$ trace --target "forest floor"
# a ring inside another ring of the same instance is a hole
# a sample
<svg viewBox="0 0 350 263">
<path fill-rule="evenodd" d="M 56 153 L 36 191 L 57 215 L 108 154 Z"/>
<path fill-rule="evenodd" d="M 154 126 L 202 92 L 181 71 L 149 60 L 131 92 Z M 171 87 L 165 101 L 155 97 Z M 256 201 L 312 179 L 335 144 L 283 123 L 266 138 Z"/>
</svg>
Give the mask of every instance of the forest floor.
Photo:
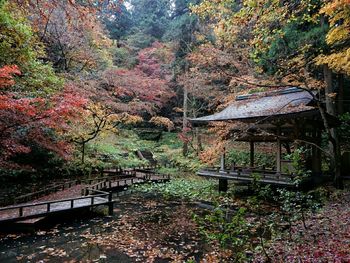
<svg viewBox="0 0 350 263">
<path fill-rule="evenodd" d="M 269 254 L 273 262 L 339 262 L 350 263 L 350 192 L 345 192 L 329 201 L 321 210 L 308 216 L 304 223 L 300 221 L 294 224 L 291 230 L 291 238 L 287 232 L 277 239 L 270 241 Z"/>
</svg>

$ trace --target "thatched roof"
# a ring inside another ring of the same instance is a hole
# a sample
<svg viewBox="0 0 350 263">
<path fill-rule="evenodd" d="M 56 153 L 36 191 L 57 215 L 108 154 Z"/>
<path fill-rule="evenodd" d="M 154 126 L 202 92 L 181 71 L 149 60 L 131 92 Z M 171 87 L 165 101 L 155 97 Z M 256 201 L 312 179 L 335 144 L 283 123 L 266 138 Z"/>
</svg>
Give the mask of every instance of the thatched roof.
<svg viewBox="0 0 350 263">
<path fill-rule="evenodd" d="M 214 121 L 237 120 L 241 121 L 258 119 L 275 116 L 280 117 L 304 113 L 314 115 L 318 110 L 311 106 L 314 97 L 307 91 L 297 88 L 288 88 L 286 89 L 270 92 L 250 94 L 248 95 L 238 96 L 235 101 L 230 104 L 227 108 L 217 113 L 211 115 L 193 119 L 191 119 L 191 122 L 198 123 Z"/>
</svg>

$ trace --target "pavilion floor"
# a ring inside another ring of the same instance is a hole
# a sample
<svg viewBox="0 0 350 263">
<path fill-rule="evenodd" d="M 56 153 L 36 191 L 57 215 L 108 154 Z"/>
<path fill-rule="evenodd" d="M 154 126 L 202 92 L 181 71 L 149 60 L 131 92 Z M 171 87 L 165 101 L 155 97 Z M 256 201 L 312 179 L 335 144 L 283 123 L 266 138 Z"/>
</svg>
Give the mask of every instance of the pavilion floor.
<svg viewBox="0 0 350 263">
<path fill-rule="evenodd" d="M 206 168 L 198 171 L 197 175 L 210 178 L 222 180 L 222 179 L 227 180 L 231 180 L 241 182 L 245 182 L 249 183 L 256 179 L 257 176 L 259 176 L 258 180 L 260 183 L 291 187 L 294 186 L 293 179 L 293 174 L 281 173 L 273 170 L 248 167 L 243 167 L 231 169 L 225 169 L 223 170 L 218 167 L 214 167 L 212 168 Z"/>
</svg>

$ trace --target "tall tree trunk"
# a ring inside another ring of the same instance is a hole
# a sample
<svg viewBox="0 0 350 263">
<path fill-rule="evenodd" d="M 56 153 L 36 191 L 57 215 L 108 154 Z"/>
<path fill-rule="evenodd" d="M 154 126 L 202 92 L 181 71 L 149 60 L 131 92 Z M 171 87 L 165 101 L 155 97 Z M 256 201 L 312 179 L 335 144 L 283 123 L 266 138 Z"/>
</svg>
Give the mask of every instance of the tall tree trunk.
<svg viewBox="0 0 350 263">
<path fill-rule="evenodd" d="M 199 130 L 198 127 L 195 127 L 194 129 L 194 133 L 196 145 L 196 151 L 197 157 L 202 150 L 203 150 L 202 143 L 201 135 Z"/>
<path fill-rule="evenodd" d="M 337 105 L 338 115 L 342 115 L 344 112 L 344 76 L 343 74 L 339 74 L 338 77 L 338 88 Z"/>
<path fill-rule="evenodd" d="M 334 173 L 334 183 L 337 188 L 342 188 L 341 173 L 341 155 L 338 136 L 337 135 L 337 130 L 334 128 L 329 128 L 328 126 L 330 140 L 330 144 L 331 152 L 333 153 L 334 159 L 332 166 Z M 331 115 L 336 116 L 336 106 L 333 96 L 330 96 L 334 91 L 332 72 L 328 66 L 329 65 L 324 65 L 323 69 L 324 73 L 324 78 L 326 86 L 325 88 L 326 108 L 327 113 Z"/>
<path fill-rule="evenodd" d="M 84 164 L 85 158 L 85 143 L 86 145 L 85 141 L 82 141 L 82 156 L 81 159 L 82 157 L 81 161 L 83 165 Z"/>
<path fill-rule="evenodd" d="M 187 118 L 188 106 L 188 91 L 187 87 L 184 87 L 183 107 L 183 134 L 186 135 L 187 131 L 187 126 L 188 122 Z M 183 156 L 187 156 L 188 152 L 188 143 L 186 139 L 183 144 Z"/>
<path fill-rule="evenodd" d="M 327 113 L 328 113 L 335 116 L 336 114 L 335 100 L 334 100 L 333 96 L 330 96 L 331 94 L 335 92 L 333 84 L 333 79 L 332 72 L 329 68 L 328 65 L 324 65 L 323 68 L 324 73 L 325 89 L 325 93 L 326 107 Z"/>
</svg>

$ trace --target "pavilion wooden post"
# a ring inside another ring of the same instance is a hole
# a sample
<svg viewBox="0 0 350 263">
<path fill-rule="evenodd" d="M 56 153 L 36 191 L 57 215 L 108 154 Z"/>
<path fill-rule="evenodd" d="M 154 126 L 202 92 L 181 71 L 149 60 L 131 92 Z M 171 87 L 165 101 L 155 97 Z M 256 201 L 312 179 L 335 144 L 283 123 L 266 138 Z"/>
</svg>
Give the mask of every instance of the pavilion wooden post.
<svg viewBox="0 0 350 263">
<path fill-rule="evenodd" d="M 250 141 L 250 167 L 252 167 L 253 169 L 254 165 L 254 142 L 252 141 Z"/>
<path fill-rule="evenodd" d="M 228 180 L 226 179 L 219 179 L 219 191 L 222 192 L 227 192 L 228 186 Z M 222 154 L 221 153 L 220 168 L 220 172 L 225 172 L 225 149 L 224 147 Z"/>
<path fill-rule="evenodd" d="M 280 127 L 278 127 L 277 132 L 277 148 L 276 165 L 276 169 L 277 173 L 281 173 L 281 162 L 282 156 L 281 158 L 282 152 L 281 141 L 280 136 L 281 134 Z"/>
<path fill-rule="evenodd" d="M 224 171 L 225 169 L 226 164 L 225 161 L 226 156 L 225 155 L 225 149 L 224 147 L 222 154 L 221 153 L 220 166 L 220 171 Z"/>
</svg>

